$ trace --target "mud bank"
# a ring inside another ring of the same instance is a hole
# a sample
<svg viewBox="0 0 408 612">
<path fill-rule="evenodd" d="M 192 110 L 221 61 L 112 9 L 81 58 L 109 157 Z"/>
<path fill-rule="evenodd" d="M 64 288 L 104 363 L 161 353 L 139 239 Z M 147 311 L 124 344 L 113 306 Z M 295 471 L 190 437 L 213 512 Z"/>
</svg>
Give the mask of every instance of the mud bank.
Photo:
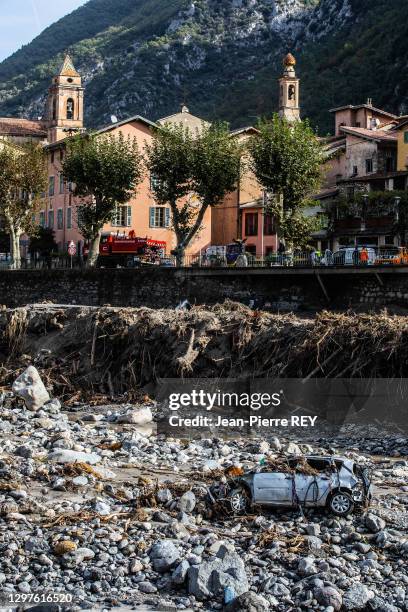
<svg viewBox="0 0 408 612">
<path fill-rule="evenodd" d="M 385 312 L 373 315 L 348 313 L 344 314 L 324 312 L 312 318 L 256 312 L 238 303 L 226 302 L 212 307 L 193 307 L 190 311 L 160 310 L 145 308 L 84 307 L 42 304 L 0 311 L 0 384 L 7 385 L 25 365 L 34 363 L 57 395 L 66 399 L 82 392 L 112 396 L 126 392 L 131 395 L 160 378 L 183 377 L 249 377 L 256 373 L 256 377 L 408 377 L 408 321 L 406 317 L 389 315 Z"/>
</svg>

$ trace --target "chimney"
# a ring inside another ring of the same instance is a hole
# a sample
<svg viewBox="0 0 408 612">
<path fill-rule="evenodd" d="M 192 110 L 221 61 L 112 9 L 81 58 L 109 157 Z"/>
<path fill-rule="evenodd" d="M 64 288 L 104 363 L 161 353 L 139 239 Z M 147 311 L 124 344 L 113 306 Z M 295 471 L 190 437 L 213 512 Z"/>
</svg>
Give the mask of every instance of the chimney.
<svg viewBox="0 0 408 612">
<path fill-rule="evenodd" d="M 367 98 L 367 104 L 366 102 L 367 106 L 373 107 L 372 106 L 372 98 Z"/>
</svg>

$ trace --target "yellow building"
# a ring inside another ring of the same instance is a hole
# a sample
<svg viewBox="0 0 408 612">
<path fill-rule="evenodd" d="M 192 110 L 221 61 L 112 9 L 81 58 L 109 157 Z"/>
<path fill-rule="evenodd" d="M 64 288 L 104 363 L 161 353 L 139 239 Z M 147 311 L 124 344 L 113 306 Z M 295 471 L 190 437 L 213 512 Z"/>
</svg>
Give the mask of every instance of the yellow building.
<svg viewBox="0 0 408 612">
<path fill-rule="evenodd" d="M 408 117 L 402 119 L 396 128 L 395 128 L 398 134 L 398 148 L 397 171 L 406 171 L 408 168 Z"/>
</svg>

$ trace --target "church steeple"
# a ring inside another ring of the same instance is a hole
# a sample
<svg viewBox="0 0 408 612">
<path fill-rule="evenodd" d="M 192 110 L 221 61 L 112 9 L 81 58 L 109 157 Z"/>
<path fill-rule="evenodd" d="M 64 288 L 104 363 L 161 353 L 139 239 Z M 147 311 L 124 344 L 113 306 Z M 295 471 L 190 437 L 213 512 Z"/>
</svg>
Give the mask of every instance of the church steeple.
<svg viewBox="0 0 408 612">
<path fill-rule="evenodd" d="M 48 139 L 51 143 L 62 139 L 79 131 L 83 128 L 83 97 L 84 91 L 80 74 L 76 70 L 70 56 L 67 54 L 59 72 L 53 79 L 51 87 L 49 89 L 47 109 L 48 129 Z"/>
<path fill-rule="evenodd" d="M 300 120 L 299 87 L 300 82 L 295 73 L 296 60 L 292 54 L 288 52 L 283 61 L 284 71 L 282 76 L 279 80 L 280 93 L 279 98 L 279 115 L 291 122 Z"/>
</svg>

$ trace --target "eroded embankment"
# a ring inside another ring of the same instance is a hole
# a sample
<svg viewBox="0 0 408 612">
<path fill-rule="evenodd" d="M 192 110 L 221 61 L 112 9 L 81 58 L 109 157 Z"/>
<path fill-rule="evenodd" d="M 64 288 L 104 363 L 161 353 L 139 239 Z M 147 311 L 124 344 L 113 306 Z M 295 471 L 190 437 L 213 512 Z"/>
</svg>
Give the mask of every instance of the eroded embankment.
<svg viewBox="0 0 408 612">
<path fill-rule="evenodd" d="M 408 318 L 384 313 L 374 315 L 324 312 L 312 319 L 253 311 L 239 304 L 227 302 L 209 308 L 195 307 L 188 311 L 155 310 L 146 308 L 72 307 L 44 304 L 0 312 L 0 358 L 2 365 L 0 372 L 0 385 L 9 384 L 21 368 L 30 363 L 35 363 L 48 383 L 53 385 L 55 393 L 67 399 L 80 391 L 113 395 L 125 392 L 134 393 L 143 386 L 160 378 L 181 377 L 273 376 L 286 378 L 311 376 L 350 377 L 408 377 Z"/>
</svg>

